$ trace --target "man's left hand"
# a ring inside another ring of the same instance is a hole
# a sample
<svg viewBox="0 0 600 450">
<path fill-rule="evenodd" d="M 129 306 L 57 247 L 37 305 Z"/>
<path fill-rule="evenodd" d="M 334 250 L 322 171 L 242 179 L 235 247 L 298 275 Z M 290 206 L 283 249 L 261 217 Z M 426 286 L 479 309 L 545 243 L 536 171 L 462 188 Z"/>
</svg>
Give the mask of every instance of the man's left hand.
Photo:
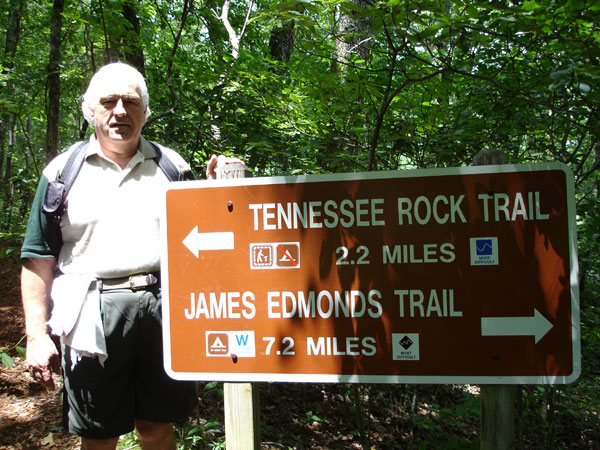
<svg viewBox="0 0 600 450">
<path fill-rule="evenodd" d="M 232 163 L 243 164 L 245 167 L 245 163 L 241 160 L 239 158 L 227 157 L 225 155 L 221 155 L 217 156 L 213 154 L 207 162 L 207 168 L 206 173 L 207 179 L 216 179 L 217 177 L 216 170 L 222 168 L 228 164 L 234 164 Z"/>
</svg>

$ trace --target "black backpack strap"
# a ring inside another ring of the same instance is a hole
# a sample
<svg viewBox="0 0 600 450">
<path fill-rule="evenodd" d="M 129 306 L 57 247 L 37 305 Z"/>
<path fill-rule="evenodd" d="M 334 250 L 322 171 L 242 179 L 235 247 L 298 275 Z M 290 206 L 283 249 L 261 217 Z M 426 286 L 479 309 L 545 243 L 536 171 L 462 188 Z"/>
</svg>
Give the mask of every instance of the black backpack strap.
<svg viewBox="0 0 600 450">
<path fill-rule="evenodd" d="M 150 142 L 154 148 L 156 152 L 156 156 L 154 158 L 156 163 L 170 181 L 181 181 L 194 180 L 195 177 L 191 170 L 182 173 L 170 159 L 160 150 L 159 146 L 152 142 Z"/>
<path fill-rule="evenodd" d="M 82 166 L 85 159 L 88 141 L 84 141 L 77 144 L 75 149 L 71 153 L 65 165 L 55 180 L 49 181 L 42 207 L 43 212 L 53 223 L 59 223 L 65 210 L 65 204 L 67 196 Z"/>
</svg>

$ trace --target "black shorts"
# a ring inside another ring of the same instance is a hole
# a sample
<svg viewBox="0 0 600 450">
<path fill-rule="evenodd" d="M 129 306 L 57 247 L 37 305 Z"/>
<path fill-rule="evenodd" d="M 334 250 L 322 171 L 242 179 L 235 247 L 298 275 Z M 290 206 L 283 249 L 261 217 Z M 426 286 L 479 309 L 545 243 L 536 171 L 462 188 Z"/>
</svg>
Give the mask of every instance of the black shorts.
<svg viewBox="0 0 600 450">
<path fill-rule="evenodd" d="M 197 401 L 194 383 L 173 380 L 166 374 L 163 366 L 161 300 L 160 288 L 132 292 L 127 289 L 109 291 L 101 293 L 101 305 L 108 357 L 103 367 L 96 358 L 83 357 L 72 368 L 70 347 L 63 348 L 63 368 L 65 383 L 63 406 L 63 418 L 65 430 L 80 436 L 95 439 L 108 439 L 128 433 L 134 429 L 134 419 L 161 422 L 178 422 L 186 419 L 193 410 Z"/>
</svg>

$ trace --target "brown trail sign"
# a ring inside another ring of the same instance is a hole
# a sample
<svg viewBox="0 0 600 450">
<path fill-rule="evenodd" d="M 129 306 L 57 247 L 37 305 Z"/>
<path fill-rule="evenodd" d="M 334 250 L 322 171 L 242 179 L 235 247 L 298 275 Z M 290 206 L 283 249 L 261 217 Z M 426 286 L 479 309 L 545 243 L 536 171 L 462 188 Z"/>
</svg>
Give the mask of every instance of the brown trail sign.
<svg viewBox="0 0 600 450">
<path fill-rule="evenodd" d="M 503 165 L 443 169 L 187 182 L 171 185 L 166 194 L 162 244 L 165 365 L 169 375 L 179 379 L 237 381 L 457 383 L 568 383 L 577 378 L 580 369 L 578 292 L 573 178 L 568 168 L 560 163 L 527 165 Z"/>
</svg>

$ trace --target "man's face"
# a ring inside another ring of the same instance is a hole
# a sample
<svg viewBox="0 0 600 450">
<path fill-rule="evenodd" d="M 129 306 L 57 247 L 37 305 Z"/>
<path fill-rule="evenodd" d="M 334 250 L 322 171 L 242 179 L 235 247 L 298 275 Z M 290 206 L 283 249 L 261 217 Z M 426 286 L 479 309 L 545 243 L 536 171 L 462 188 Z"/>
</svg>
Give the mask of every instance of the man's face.
<svg viewBox="0 0 600 450">
<path fill-rule="evenodd" d="M 130 151 L 137 146 L 141 130 L 145 122 L 145 110 L 137 83 L 124 80 L 119 80 L 114 77 L 108 77 L 104 81 L 100 90 L 100 97 L 93 111 L 93 117 L 96 135 L 101 145 L 116 151 Z"/>
</svg>

